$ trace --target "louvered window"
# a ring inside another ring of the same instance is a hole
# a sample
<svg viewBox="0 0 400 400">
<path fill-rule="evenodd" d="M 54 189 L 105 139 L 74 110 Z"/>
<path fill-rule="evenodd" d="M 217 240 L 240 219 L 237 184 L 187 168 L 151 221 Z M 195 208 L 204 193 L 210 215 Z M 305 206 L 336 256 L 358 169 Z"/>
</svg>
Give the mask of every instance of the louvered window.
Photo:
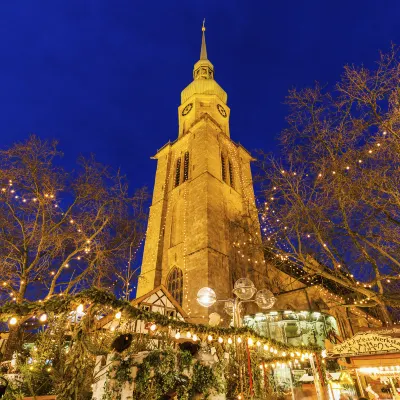
<svg viewBox="0 0 400 400">
<path fill-rule="evenodd" d="M 221 165 L 222 179 L 225 183 L 226 181 L 226 171 L 225 158 L 223 154 L 221 154 Z"/>
<path fill-rule="evenodd" d="M 186 152 L 184 156 L 184 167 L 183 182 L 187 181 L 189 176 L 189 152 Z"/>
<path fill-rule="evenodd" d="M 175 187 L 179 186 L 180 182 L 181 168 L 181 158 L 178 158 L 176 164 L 175 181 Z"/>
</svg>

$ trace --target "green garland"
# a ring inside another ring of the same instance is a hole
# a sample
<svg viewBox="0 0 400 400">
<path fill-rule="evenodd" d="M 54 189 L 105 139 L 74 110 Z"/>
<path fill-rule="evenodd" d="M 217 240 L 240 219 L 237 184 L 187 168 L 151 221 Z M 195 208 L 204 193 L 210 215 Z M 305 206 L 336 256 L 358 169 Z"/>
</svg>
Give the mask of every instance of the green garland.
<svg viewBox="0 0 400 400">
<path fill-rule="evenodd" d="M 160 350 L 153 350 L 145 357 L 141 363 L 136 363 L 134 357 L 118 354 L 113 358 L 114 364 L 110 367 L 104 395 L 102 400 L 121 400 L 121 387 L 126 383 L 135 383 L 135 388 L 133 394 L 133 400 L 154 400 L 168 393 L 173 395 L 177 395 L 179 399 L 184 400 L 192 399 L 195 395 L 200 394 L 206 399 L 213 393 L 222 393 L 225 389 L 222 378 L 223 372 L 219 362 L 210 367 L 194 361 L 193 357 L 188 351 L 177 351 L 171 348 Z M 138 369 L 136 376 L 133 381 L 131 370 L 135 365 Z"/>
<path fill-rule="evenodd" d="M 169 327 L 176 330 L 193 331 L 197 333 L 212 334 L 227 337 L 231 337 L 243 335 L 252 337 L 264 344 L 272 345 L 281 351 L 292 352 L 300 351 L 319 352 L 322 350 L 317 346 L 290 346 L 272 339 L 267 339 L 248 327 L 233 328 L 213 327 L 207 325 L 193 324 L 188 322 L 172 319 L 166 316 L 134 307 L 130 302 L 123 300 L 118 300 L 112 293 L 95 288 L 91 288 L 74 295 L 56 296 L 44 301 L 26 302 L 19 304 L 10 302 L 0 307 L 0 318 L 4 321 L 11 317 L 24 317 L 41 313 L 55 313 L 57 314 L 69 312 L 75 308 L 77 304 L 88 302 L 92 305 L 108 307 L 123 312 L 126 317 L 132 319 L 136 319 L 157 324 L 162 327 Z"/>
</svg>

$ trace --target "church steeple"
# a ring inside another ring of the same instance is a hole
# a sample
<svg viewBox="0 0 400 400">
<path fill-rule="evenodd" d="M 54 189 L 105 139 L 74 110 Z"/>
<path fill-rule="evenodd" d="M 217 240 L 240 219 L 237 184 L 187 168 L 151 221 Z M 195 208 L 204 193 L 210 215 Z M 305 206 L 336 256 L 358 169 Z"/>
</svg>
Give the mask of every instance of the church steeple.
<svg viewBox="0 0 400 400">
<path fill-rule="evenodd" d="M 208 60 L 207 53 L 205 37 L 205 21 L 204 19 L 202 29 L 202 40 L 200 56 L 200 60 L 194 65 L 193 76 L 194 80 L 203 79 L 214 79 L 214 68 L 211 62 Z"/>
</svg>

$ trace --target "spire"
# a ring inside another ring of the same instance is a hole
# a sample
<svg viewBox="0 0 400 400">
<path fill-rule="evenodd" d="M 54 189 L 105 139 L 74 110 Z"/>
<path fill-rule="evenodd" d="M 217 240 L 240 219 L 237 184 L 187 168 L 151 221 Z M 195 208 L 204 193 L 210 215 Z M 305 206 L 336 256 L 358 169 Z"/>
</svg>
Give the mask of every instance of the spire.
<svg viewBox="0 0 400 400">
<path fill-rule="evenodd" d="M 194 80 L 203 79 L 214 79 L 214 68 L 210 61 L 208 60 L 207 53 L 205 37 L 205 20 L 204 18 L 202 28 L 202 41 L 201 48 L 200 57 L 199 61 L 195 64 L 194 68 L 193 75 Z"/>
<path fill-rule="evenodd" d="M 205 37 L 205 29 L 206 31 L 205 24 L 205 19 L 203 20 L 202 31 L 202 40 L 200 56 L 200 60 L 207 60 L 207 53 Z"/>
</svg>

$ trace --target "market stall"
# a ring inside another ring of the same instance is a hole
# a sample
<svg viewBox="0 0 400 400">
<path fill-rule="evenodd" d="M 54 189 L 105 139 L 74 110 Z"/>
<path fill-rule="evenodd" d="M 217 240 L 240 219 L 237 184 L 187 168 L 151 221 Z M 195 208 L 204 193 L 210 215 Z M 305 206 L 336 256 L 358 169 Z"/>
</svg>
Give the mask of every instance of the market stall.
<svg viewBox="0 0 400 400">
<path fill-rule="evenodd" d="M 339 363 L 357 383 L 358 388 L 360 395 L 373 399 L 400 399 L 400 328 L 396 327 L 372 330 L 360 332 L 351 338 L 335 346 L 326 354 L 328 358 L 334 358 L 338 359 Z"/>
</svg>

